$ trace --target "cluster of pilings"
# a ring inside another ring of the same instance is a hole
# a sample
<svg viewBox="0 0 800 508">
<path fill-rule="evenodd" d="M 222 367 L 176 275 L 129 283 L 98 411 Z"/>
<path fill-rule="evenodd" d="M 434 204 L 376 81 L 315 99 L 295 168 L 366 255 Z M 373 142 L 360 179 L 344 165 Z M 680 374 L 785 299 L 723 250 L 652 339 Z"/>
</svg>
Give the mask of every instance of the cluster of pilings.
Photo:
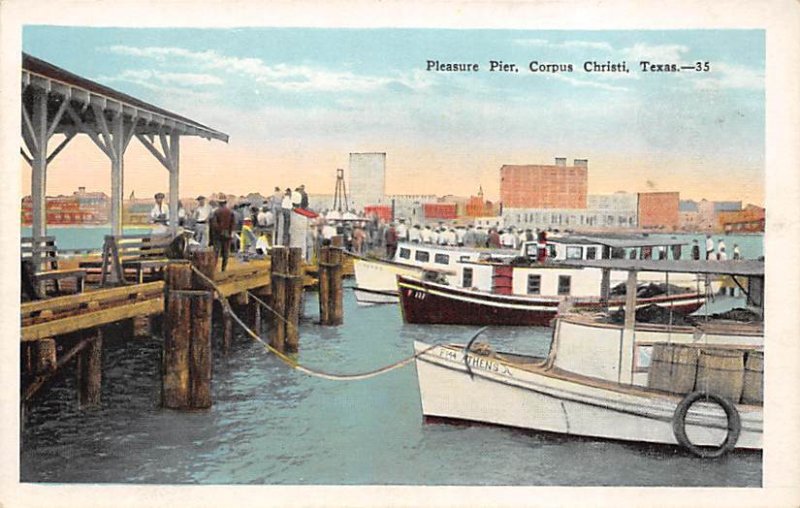
<svg viewBox="0 0 800 508">
<path fill-rule="evenodd" d="M 211 385 L 214 344 L 212 338 L 215 293 L 208 281 L 215 279 L 217 260 L 212 249 L 202 249 L 191 253 L 189 261 L 173 261 L 166 267 L 164 289 L 164 308 L 160 327 L 163 335 L 162 368 L 162 407 L 176 409 L 202 409 L 212 406 Z M 271 252 L 271 272 L 267 285 L 241 291 L 228 297 L 229 305 L 220 305 L 222 335 L 221 348 L 223 353 L 228 353 L 233 335 L 233 318 L 227 311 L 231 308 L 252 331 L 260 336 L 264 317 L 269 325 L 269 344 L 281 352 L 296 352 L 299 347 L 299 323 L 303 307 L 304 274 L 301 249 L 275 246 Z M 93 326 L 63 337 L 42 339 L 22 343 L 22 375 L 30 380 L 22 393 L 23 417 L 26 402 L 68 362 L 76 358 L 78 402 L 82 408 L 100 404 L 102 372 L 103 327 Z M 319 293 L 320 325 L 337 325 L 343 323 L 342 272 L 343 250 L 339 247 L 324 247 L 321 252 L 319 267 Z M 150 335 L 153 316 L 143 315 L 128 320 L 131 336 Z M 269 309 L 265 311 L 260 300 L 265 301 Z M 62 346 L 66 353 L 58 353 Z M 195 273 L 193 267 L 204 276 Z"/>
</svg>

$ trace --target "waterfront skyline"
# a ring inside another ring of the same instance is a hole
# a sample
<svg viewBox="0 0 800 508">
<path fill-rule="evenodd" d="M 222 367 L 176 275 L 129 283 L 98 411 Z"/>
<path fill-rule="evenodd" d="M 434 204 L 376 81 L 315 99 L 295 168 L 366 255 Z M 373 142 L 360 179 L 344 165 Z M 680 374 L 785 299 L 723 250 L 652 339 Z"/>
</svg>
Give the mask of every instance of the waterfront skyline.
<svg viewBox="0 0 800 508">
<path fill-rule="evenodd" d="M 759 30 L 601 31 L 260 29 L 118 29 L 75 27 L 25 27 L 22 50 L 64 68 L 230 134 L 229 145 L 185 137 L 181 152 L 181 195 L 206 193 L 212 188 L 240 194 L 305 183 L 311 193 L 333 193 L 336 167 L 346 168 L 349 152 L 387 152 L 386 186 L 388 194 L 475 194 L 480 185 L 490 200 L 499 197 L 499 168 L 504 164 L 551 164 L 555 156 L 589 159 L 588 193 L 679 191 L 682 199 L 736 200 L 764 204 L 764 32 Z M 48 173 L 48 195 L 68 193 L 89 181 L 101 191 L 110 186 L 110 163 L 88 139 L 78 138 L 53 162 Z M 168 174 L 135 140 L 126 154 L 125 194 L 149 195 L 168 186 Z M 711 72 L 642 73 L 640 61 L 692 63 L 709 61 Z M 428 60 L 479 63 L 480 72 L 454 73 L 428 70 Z M 630 72 L 588 73 L 582 70 L 585 61 L 626 63 Z M 527 65 L 534 60 L 541 64 L 573 64 L 573 72 L 530 72 Z M 490 59 L 519 65 L 519 73 L 488 72 Z M 30 192 L 30 170 L 22 161 L 22 195 Z"/>
</svg>

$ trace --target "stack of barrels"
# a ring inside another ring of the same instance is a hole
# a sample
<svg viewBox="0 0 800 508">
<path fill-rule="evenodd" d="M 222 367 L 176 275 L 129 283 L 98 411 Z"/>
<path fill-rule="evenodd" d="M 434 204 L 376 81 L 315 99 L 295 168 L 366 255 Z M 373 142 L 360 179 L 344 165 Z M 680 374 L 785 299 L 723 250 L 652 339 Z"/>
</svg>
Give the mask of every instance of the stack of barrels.
<svg viewBox="0 0 800 508">
<path fill-rule="evenodd" d="M 737 403 L 763 405 L 763 351 L 750 349 L 728 348 L 669 343 L 656 343 L 653 347 L 647 387 L 676 394 L 684 394 L 694 391 L 701 391 L 715 394 Z"/>
</svg>

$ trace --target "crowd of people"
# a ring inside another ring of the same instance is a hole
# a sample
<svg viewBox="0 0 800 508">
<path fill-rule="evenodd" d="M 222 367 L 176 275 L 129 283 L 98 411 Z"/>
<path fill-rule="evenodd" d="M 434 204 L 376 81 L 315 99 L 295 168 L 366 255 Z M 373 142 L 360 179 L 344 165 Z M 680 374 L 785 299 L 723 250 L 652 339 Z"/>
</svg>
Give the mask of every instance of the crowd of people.
<svg viewBox="0 0 800 508">
<path fill-rule="evenodd" d="M 461 226 L 446 224 L 442 221 L 434 224 L 410 223 L 403 219 L 388 221 L 373 215 L 369 216 L 350 210 L 324 210 L 318 214 L 309 214 L 309 226 L 306 231 L 306 245 L 314 248 L 307 249 L 307 259 L 311 259 L 320 246 L 329 245 L 335 236 L 341 236 L 345 249 L 360 255 L 370 252 L 393 258 L 399 241 L 435 245 L 517 249 L 525 242 L 534 241 L 540 235 L 538 230 L 509 227 L 504 229 L 471 225 Z M 180 226 L 190 233 L 189 243 L 203 247 L 213 246 L 225 271 L 231 251 L 247 256 L 264 255 L 272 245 L 289 245 L 292 211 L 298 208 L 308 210 L 309 200 L 304 184 L 294 189 L 275 187 L 273 194 L 258 206 L 247 202 L 236 203 L 231 207 L 227 207 L 227 198 L 223 193 L 212 199 L 201 196 L 196 197 L 196 205 L 188 214 L 179 202 L 178 218 Z M 154 232 L 166 231 L 170 208 L 164 201 L 164 193 L 157 193 L 151 215 Z M 729 260 L 723 238 L 719 239 L 716 247 L 711 235 L 707 235 L 705 243 L 705 259 Z M 692 259 L 700 259 L 701 254 L 699 242 L 694 239 L 691 253 Z M 734 243 L 731 259 L 741 259 L 740 247 Z M 649 253 L 659 259 L 667 257 L 665 252 Z"/>
</svg>

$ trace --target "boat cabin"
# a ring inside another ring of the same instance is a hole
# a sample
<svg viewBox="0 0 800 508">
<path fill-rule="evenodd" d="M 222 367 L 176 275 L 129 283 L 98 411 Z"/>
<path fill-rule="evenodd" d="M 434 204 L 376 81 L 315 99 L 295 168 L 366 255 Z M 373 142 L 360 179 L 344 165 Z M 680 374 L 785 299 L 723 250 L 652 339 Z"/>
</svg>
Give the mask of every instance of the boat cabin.
<svg viewBox="0 0 800 508">
<path fill-rule="evenodd" d="M 679 361 L 695 371 L 703 351 L 729 357 L 739 356 L 739 363 L 746 362 L 749 352 L 764 350 L 763 323 L 759 318 L 748 322 L 696 317 L 691 325 L 677 326 L 636 322 L 635 312 L 628 313 L 627 309 L 636 308 L 636 291 L 629 290 L 636 287 L 637 273 L 659 269 L 667 272 L 696 274 L 702 276 L 728 276 L 734 278 L 747 296 L 747 307 L 757 316 L 763 316 L 763 288 L 764 274 L 762 261 L 684 261 L 598 260 L 573 263 L 602 270 L 622 270 L 628 272 L 624 324 L 611 323 L 605 315 L 590 315 L 574 313 L 558 316 L 548 362 L 553 367 L 568 372 L 612 382 L 652 387 L 654 381 L 650 376 L 654 360 L 662 360 L 656 352 L 667 347 L 682 349 L 685 360 L 678 360 L 678 353 L 672 352 L 673 361 Z"/>
</svg>

